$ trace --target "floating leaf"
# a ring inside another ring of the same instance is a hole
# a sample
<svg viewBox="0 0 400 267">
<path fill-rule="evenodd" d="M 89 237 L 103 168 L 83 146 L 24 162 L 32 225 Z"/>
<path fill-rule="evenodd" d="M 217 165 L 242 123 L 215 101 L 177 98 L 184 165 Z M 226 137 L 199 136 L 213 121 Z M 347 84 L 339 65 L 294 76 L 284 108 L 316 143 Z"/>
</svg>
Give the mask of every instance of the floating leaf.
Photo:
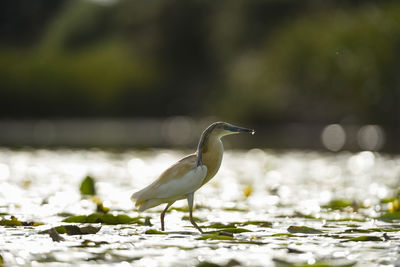
<svg viewBox="0 0 400 267">
<path fill-rule="evenodd" d="M 76 225 L 62 225 L 51 229 L 40 232 L 42 234 L 50 234 L 50 236 L 54 235 L 56 234 L 52 231 L 55 231 L 59 234 L 78 235 L 95 234 L 101 229 L 101 226 L 97 227 L 91 226 L 84 226 L 80 227 Z"/>
<path fill-rule="evenodd" d="M 147 226 L 153 226 L 153 224 L 151 222 L 151 217 L 146 217 L 145 220 L 144 225 Z"/>
<path fill-rule="evenodd" d="M 396 212 L 389 212 L 384 214 L 377 218 L 379 220 L 381 220 L 387 222 L 392 222 L 396 220 L 400 220 L 400 212 L 398 211 Z"/>
<path fill-rule="evenodd" d="M 4 219 L 0 220 L 0 226 L 7 226 L 11 227 L 22 226 L 37 226 L 42 225 L 42 223 L 36 222 L 27 222 L 18 220 L 16 217 L 12 216 L 11 217 L 10 219 Z"/>
<path fill-rule="evenodd" d="M 339 259 L 318 261 L 312 264 L 295 262 L 291 262 L 286 260 L 287 259 L 282 259 L 274 258 L 273 261 L 275 262 L 275 266 L 280 267 L 349 267 L 353 266 L 358 262 L 343 259 Z"/>
<path fill-rule="evenodd" d="M 231 236 L 224 235 L 220 234 L 207 234 L 203 235 L 200 237 L 196 239 L 198 240 L 233 240 L 235 239 Z"/>
<path fill-rule="evenodd" d="M 197 222 L 202 223 L 200 222 L 204 222 L 206 221 L 195 216 L 193 216 L 194 221 Z M 183 220 L 185 220 L 190 221 L 190 217 L 186 215 L 187 216 L 183 216 L 182 219 Z"/>
<path fill-rule="evenodd" d="M 380 237 L 376 236 L 358 236 L 360 237 L 355 237 L 348 240 L 349 241 L 358 241 L 356 242 L 362 241 L 360 242 L 369 241 L 383 241 L 384 239 Z"/>
<path fill-rule="evenodd" d="M 145 231 L 145 234 L 150 234 L 163 235 L 167 235 L 167 233 L 153 229 L 149 229 Z"/>
<path fill-rule="evenodd" d="M 277 233 L 270 236 L 274 237 L 296 237 L 296 235 L 288 233 Z"/>
<path fill-rule="evenodd" d="M 104 206 L 103 202 L 99 202 L 101 203 L 97 203 L 96 210 L 96 212 L 108 213 L 111 210 L 109 209 L 111 208 Z"/>
<path fill-rule="evenodd" d="M 57 242 L 64 241 L 66 240 L 61 236 L 60 235 L 55 228 L 51 228 L 49 231 L 49 234 L 53 241 Z"/>
<path fill-rule="evenodd" d="M 211 228 L 219 229 L 224 228 L 236 228 L 235 223 L 230 223 L 226 224 L 220 223 L 214 223 L 210 224 L 204 227 Z"/>
<path fill-rule="evenodd" d="M 340 199 L 333 199 L 335 200 L 331 200 L 328 204 L 322 206 L 323 208 L 334 209 L 332 210 L 337 210 L 352 206 L 352 201 L 348 200 Z"/>
<path fill-rule="evenodd" d="M 222 267 L 222 265 L 217 264 L 210 262 L 206 261 L 202 261 L 204 262 L 200 262 L 197 266 L 196 264 L 196 267 Z"/>
<path fill-rule="evenodd" d="M 256 226 L 269 228 L 272 227 L 272 223 L 268 221 L 246 221 L 248 222 L 237 223 L 240 225 L 256 225 Z"/>
<path fill-rule="evenodd" d="M 75 216 L 71 216 L 66 218 L 62 220 L 63 222 L 76 223 L 83 223 L 87 222 L 87 217 L 89 216 L 83 215 L 77 215 Z"/>
<path fill-rule="evenodd" d="M 214 231 L 210 233 L 224 233 L 222 232 L 229 233 L 240 233 L 247 232 L 251 232 L 253 231 L 243 228 L 222 228 L 221 231 Z"/>
<path fill-rule="evenodd" d="M 80 191 L 82 195 L 94 195 L 96 194 L 95 185 L 94 179 L 90 176 L 86 176 L 82 182 L 80 186 Z"/>
<path fill-rule="evenodd" d="M 112 214 L 97 213 L 93 213 L 89 215 L 82 215 L 72 216 L 64 219 L 63 222 L 76 223 L 100 223 L 112 225 L 121 224 L 135 224 L 144 225 L 144 221 L 141 221 L 141 217 L 131 217 L 127 215 L 123 214 L 114 215 Z"/>
<path fill-rule="evenodd" d="M 304 226 L 291 226 L 286 230 L 291 233 L 296 233 L 313 234 L 319 234 L 323 233 L 322 231 L 312 228 Z"/>
</svg>

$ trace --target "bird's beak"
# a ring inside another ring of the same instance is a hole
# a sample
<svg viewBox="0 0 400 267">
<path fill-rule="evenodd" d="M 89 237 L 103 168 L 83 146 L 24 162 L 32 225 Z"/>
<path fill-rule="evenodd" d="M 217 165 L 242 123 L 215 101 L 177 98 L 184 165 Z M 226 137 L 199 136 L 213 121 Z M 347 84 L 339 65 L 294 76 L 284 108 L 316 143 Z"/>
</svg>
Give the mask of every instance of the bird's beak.
<svg viewBox="0 0 400 267">
<path fill-rule="evenodd" d="M 232 125 L 229 129 L 230 131 L 235 133 L 246 132 L 251 133 L 253 135 L 255 132 L 255 130 L 247 128 L 246 128 L 235 126 Z"/>
</svg>

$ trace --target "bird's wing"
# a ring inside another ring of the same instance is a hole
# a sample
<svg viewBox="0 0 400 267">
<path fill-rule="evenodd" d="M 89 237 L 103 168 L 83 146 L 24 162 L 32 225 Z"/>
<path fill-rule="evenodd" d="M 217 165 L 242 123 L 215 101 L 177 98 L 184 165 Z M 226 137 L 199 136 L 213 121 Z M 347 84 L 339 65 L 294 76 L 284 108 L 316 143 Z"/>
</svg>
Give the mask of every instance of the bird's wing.
<svg viewBox="0 0 400 267">
<path fill-rule="evenodd" d="M 204 165 L 196 166 L 197 160 L 197 156 L 193 154 L 182 159 L 163 172 L 158 179 L 148 186 L 132 195 L 132 199 L 135 199 L 139 202 L 155 198 L 160 198 L 164 199 L 182 196 L 195 191 L 200 187 L 207 173 L 207 167 Z"/>
</svg>

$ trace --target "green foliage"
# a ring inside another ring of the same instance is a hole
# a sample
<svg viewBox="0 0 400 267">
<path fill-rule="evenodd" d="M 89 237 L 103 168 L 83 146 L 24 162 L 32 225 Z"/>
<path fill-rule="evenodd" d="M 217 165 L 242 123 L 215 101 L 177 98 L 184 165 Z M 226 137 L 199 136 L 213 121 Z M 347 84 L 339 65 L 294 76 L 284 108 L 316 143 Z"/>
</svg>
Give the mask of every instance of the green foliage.
<svg viewBox="0 0 400 267">
<path fill-rule="evenodd" d="M 96 194 L 95 183 L 94 179 L 90 176 L 86 176 L 82 182 L 80 186 L 80 191 L 82 195 L 94 195 Z"/>
<path fill-rule="evenodd" d="M 363 242 L 368 241 L 383 241 L 384 239 L 380 237 L 376 236 L 358 236 L 360 237 L 355 237 L 348 240 L 349 241 Z"/>
<path fill-rule="evenodd" d="M 96 234 L 101 228 L 101 226 L 97 227 L 88 225 L 88 226 L 67 225 L 62 225 L 54 228 L 57 233 L 60 234 L 77 235 Z M 41 234 L 45 234 L 50 233 L 51 229 L 43 231 L 42 230 Z"/>
<path fill-rule="evenodd" d="M 72 216 L 64 219 L 63 222 L 76 223 L 99 223 L 112 225 L 121 224 L 133 224 L 144 225 L 144 223 L 141 219 L 143 218 L 139 217 L 131 217 L 127 215 L 123 214 L 114 215 L 112 214 L 97 213 L 93 213 L 89 215 L 82 215 Z"/>
<path fill-rule="evenodd" d="M 311 264 L 307 263 L 295 262 L 291 262 L 285 259 L 281 259 L 275 258 L 272 260 L 275 262 L 275 266 L 280 267 L 350 267 L 356 265 L 357 263 L 356 261 L 342 260 L 335 260 L 337 259 L 329 260 L 322 260 Z"/>
<path fill-rule="evenodd" d="M 149 229 L 145 231 L 145 234 L 162 235 L 167 235 L 167 233 L 153 229 Z"/>
<path fill-rule="evenodd" d="M 218 231 L 214 231 L 211 233 L 240 233 L 247 232 L 251 232 L 253 231 L 243 228 L 222 228 L 222 229 Z"/>
<path fill-rule="evenodd" d="M 324 208 L 326 208 L 334 210 L 339 210 L 347 207 L 351 207 L 352 203 L 352 201 L 343 199 L 333 199 L 328 204 L 321 206 Z"/>
<path fill-rule="evenodd" d="M 295 233 L 312 234 L 319 234 L 324 233 L 320 230 L 318 230 L 310 227 L 302 226 L 291 226 L 286 230 L 291 233 Z"/>
<path fill-rule="evenodd" d="M 202 237 L 197 238 L 197 240 L 235 240 L 234 237 L 225 235 L 217 234 L 206 234 L 204 235 L 200 236 Z"/>
<path fill-rule="evenodd" d="M 0 226 L 16 227 L 17 226 L 37 226 L 42 225 L 42 223 L 36 222 L 27 222 L 18 220 L 16 217 L 12 216 L 11 217 L 10 219 L 4 219 L 0 220 Z"/>
<path fill-rule="evenodd" d="M 377 218 L 379 220 L 387 222 L 392 222 L 398 220 L 400 220 L 400 211 L 396 211 L 398 212 L 389 212 L 384 214 Z"/>
</svg>

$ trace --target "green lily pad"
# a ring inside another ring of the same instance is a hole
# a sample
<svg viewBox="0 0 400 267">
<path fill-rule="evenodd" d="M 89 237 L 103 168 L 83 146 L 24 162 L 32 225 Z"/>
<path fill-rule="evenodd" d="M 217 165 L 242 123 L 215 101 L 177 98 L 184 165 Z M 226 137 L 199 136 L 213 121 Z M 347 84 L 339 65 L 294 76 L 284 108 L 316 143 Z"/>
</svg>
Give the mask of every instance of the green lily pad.
<svg viewBox="0 0 400 267">
<path fill-rule="evenodd" d="M 400 213 L 399 211 L 397 212 L 389 212 L 384 214 L 377 218 L 379 220 L 387 222 L 392 222 L 396 220 L 400 220 Z"/>
<path fill-rule="evenodd" d="M 223 228 L 219 231 L 213 231 L 209 233 L 219 233 L 223 232 L 228 233 L 240 233 L 247 232 L 251 232 L 253 231 L 243 228 Z"/>
<path fill-rule="evenodd" d="M 213 223 L 206 226 L 204 227 L 211 228 L 219 229 L 226 228 L 235 228 L 236 223 L 230 223 L 226 224 L 220 223 L 216 222 L 218 223 Z"/>
<path fill-rule="evenodd" d="M 270 236 L 274 237 L 296 237 L 296 235 L 289 233 L 277 233 Z"/>
<path fill-rule="evenodd" d="M 333 260 L 329 261 L 329 260 L 318 261 L 312 264 L 297 262 L 290 262 L 284 259 L 273 258 L 274 263 L 275 261 L 275 266 L 280 267 L 349 267 L 353 266 L 357 263 L 356 261 L 342 260 L 343 259 Z"/>
<path fill-rule="evenodd" d="M 256 225 L 256 226 L 269 228 L 272 227 L 272 223 L 268 221 L 260 221 L 254 220 L 256 221 L 250 221 L 238 223 L 238 224 L 243 226 L 248 225 Z"/>
<path fill-rule="evenodd" d="M 27 222 L 18 220 L 16 217 L 12 216 L 11 217 L 10 219 L 4 219 L 0 220 L 0 226 L 16 227 L 17 226 L 37 226 L 42 225 L 42 223 L 36 222 Z"/>
<path fill-rule="evenodd" d="M 291 226 L 286 230 L 291 233 L 295 233 L 312 234 L 319 234 L 324 233 L 321 231 L 310 227 L 302 226 Z"/>
<path fill-rule="evenodd" d="M 167 233 L 153 229 L 149 229 L 145 231 L 145 234 L 151 234 L 155 235 L 153 234 L 160 235 L 167 235 Z"/>
<path fill-rule="evenodd" d="M 197 238 L 197 240 L 235 240 L 234 237 L 225 235 L 217 234 L 206 234 L 204 235 L 200 236 L 202 237 Z"/>
<path fill-rule="evenodd" d="M 200 262 L 197 266 L 196 264 L 196 267 L 222 267 L 222 265 L 217 264 L 210 262 L 206 261 L 202 261 L 204 262 Z"/>
<path fill-rule="evenodd" d="M 76 216 L 71 216 L 66 218 L 62 220 L 62 222 L 75 223 L 83 223 L 87 222 L 87 217 L 89 216 L 83 215 L 74 215 Z"/>
<path fill-rule="evenodd" d="M 95 187 L 95 183 L 94 179 L 90 176 L 86 176 L 83 180 L 80 186 L 80 191 L 82 195 L 95 195 L 96 193 Z"/>
<path fill-rule="evenodd" d="M 343 199 L 333 199 L 335 200 L 331 200 L 328 204 L 321 206 L 324 208 L 335 210 L 339 210 L 344 208 L 349 207 L 352 205 L 352 201 Z"/>
<path fill-rule="evenodd" d="M 127 215 L 123 214 L 114 215 L 112 214 L 97 213 L 93 213 L 89 215 L 84 215 L 72 216 L 64 219 L 63 222 L 74 223 L 99 223 L 112 225 L 121 224 L 135 224 L 144 225 L 144 223 L 141 219 L 141 217 L 131 217 Z"/>
<path fill-rule="evenodd" d="M 383 241 L 384 239 L 380 237 L 376 236 L 358 236 L 360 237 L 355 237 L 348 240 L 349 241 L 358 241 L 356 242 L 362 241 L 360 242 L 369 241 Z"/>
<path fill-rule="evenodd" d="M 59 234 L 77 235 L 96 234 L 101 228 L 101 226 L 97 227 L 88 225 L 89 226 L 84 226 L 80 227 L 76 225 L 62 225 L 51 229 L 40 232 L 42 234 L 49 234 L 55 236 L 55 235 L 54 231 L 52 234 L 52 230 L 54 230 Z"/>
<path fill-rule="evenodd" d="M 193 216 L 194 221 L 197 222 L 202 223 L 200 222 L 204 222 L 206 221 L 202 219 L 195 216 Z M 186 215 L 182 217 L 182 220 L 185 220 L 190 221 L 190 217 Z"/>
</svg>

